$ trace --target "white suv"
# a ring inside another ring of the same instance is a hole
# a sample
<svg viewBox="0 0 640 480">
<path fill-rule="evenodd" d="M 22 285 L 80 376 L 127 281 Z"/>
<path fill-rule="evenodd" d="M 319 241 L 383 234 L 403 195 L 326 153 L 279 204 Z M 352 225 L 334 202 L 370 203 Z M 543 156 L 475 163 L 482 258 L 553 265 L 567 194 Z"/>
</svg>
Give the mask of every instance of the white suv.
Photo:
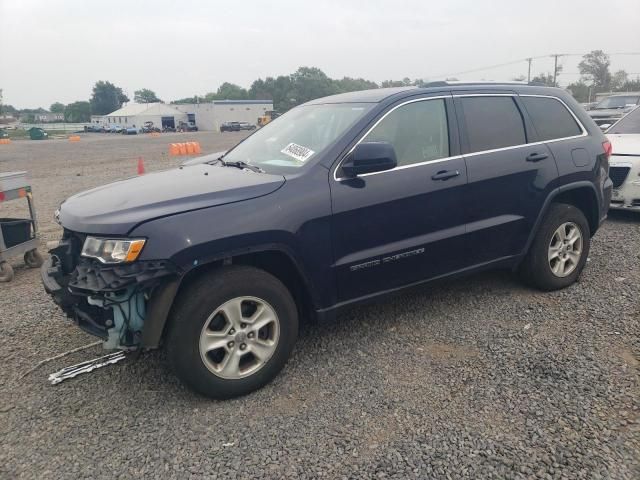
<svg viewBox="0 0 640 480">
<path fill-rule="evenodd" d="M 640 107 L 637 107 L 608 129 L 606 134 L 612 144 L 612 155 L 610 159 L 610 166 L 609 175 L 613 182 L 614 188 L 610 208 L 640 211 Z"/>
</svg>

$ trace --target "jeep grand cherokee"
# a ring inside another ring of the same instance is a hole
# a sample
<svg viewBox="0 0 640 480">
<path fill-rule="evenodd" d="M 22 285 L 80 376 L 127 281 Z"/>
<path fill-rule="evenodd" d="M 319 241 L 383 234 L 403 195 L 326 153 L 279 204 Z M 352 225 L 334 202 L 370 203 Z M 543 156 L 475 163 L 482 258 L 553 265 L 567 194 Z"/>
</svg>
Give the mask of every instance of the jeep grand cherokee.
<svg viewBox="0 0 640 480">
<path fill-rule="evenodd" d="M 343 94 L 311 101 L 292 110 L 257 131 L 225 154 L 204 157 L 200 163 L 117 182 L 72 196 L 62 204 L 57 215 L 65 233 L 42 270 L 45 288 L 70 318 L 87 331 L 104 339 L 106 348 L 134 349 L 164 347 L 178 376 L 192 388 L 210 397 L 223 398 L 245 394 L 264 385 L 281 371 L 295 344 L 300 318 L 327 318 L 343 307 L 440 278 L 492 268 L 507 268 L 518 272 L 524 281 L 544 291 L 571 286 L 584 268 L 591 240 L 607 214 L 613 185 L 608 176 L 609 143 L 585 111 L 561 89 L 505 84 L 448 84 L 443 82 L 424 88 L 381 89 Z"/>
</svg>

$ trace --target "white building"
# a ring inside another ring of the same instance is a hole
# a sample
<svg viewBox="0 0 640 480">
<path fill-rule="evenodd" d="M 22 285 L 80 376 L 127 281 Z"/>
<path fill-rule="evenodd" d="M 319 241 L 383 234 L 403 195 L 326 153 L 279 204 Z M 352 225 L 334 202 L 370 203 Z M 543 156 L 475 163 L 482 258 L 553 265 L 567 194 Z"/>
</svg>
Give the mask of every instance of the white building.
<svg viewBox="0 0 640 480">
<path fill-rule="evenodd" d="M 180 122 L 186 122 L 188 119 L 188 115 L 172 106 L 162 103 L 135 104 L 130 104 L 102 117 L 102 123 L 120 125 L 124 127 L 132 127 L 141 128 L 147 122 L 153 122 L 154 126 L 159 128 L 168 127 L 177 127 Z"/>
<path fill-rule="evenodd" d="M 259 117 L 263 116 L 265 112 L 273 110 L 273 100 L 216 100 L 211 102 L 191 104 L 172 104 L 171 106 L 188 115 L 188 120 L 195 123 L 200 130 L 211 131 L 219 131 L 221 124 L 229 121 L 246 122 L 256 125 Z"/>
</svg>

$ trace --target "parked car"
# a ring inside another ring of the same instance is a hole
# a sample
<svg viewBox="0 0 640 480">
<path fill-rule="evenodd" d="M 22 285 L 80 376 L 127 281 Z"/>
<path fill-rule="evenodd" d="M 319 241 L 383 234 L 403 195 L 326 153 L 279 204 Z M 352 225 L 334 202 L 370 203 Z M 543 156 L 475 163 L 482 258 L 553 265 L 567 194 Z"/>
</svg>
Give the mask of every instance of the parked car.
<svg viewBox="0 0 640 480">
<path fill-rule="evenodd" d="M 140 130 L 140 133 L 160 133 L 161 129 L 157 127 L 155 127 L 153 122 L 151 121 L 146 121 L 143 125 Z"/>
<path fill-rule="evenodd" d="M 340 309 L 431 281 L 492 268 L 516 270 L 524 281 L 544 291 L 570 287 L 582 272 L 589 253 L 590 241 L 607 215 L 613 183 L 608 176 L 611 145 L 588 115 L 571 96 L 561 89 L 519 85 L 449 84 L 442 82 L 426 88 L 398 88 L 353 92 L 312 101 L 292 109 L 276 122 L 269 123 L 225 154 L 204 156 L 199 163 L 128 179 L 72 196 L 56 212 L 64 234 L 42 270 L 44 286 L 64 312 L 83 329 L 104 339 L 106 348 L 140 349 L 163 346 L 176 373 L 189 386 L 209 397 L 224 398 L 246 394 L 271 381 L 283 367 L 293 348 L 301 319 L 329 319 Z"/>
<path fill-rule="evenodd" d="M 246 130 L 251 131 L 256 129 L 257 128 L 256 125 L 252 124 L 248 122 L 238 122 L 239 124 L 240 130 Z"/>
<path fill-rule="evenodd" d="M 238 122 L 225 122 L 221 124 L 220 128 L 220 132 L 230 132 L 239 131 L 241 130 L 240 123 Z"/>
<path fill-rule="evenodd" d="M 0 139 L 5 139 L 9 138 L 9 134 L 8 133 L 4 128 L 0 128 Z"/>
<path fill-rule="evenodd" d="M 84 131 L 87 132 L 92 132 L 96 133 L 101 132 L 103 131 L 103 127 L 101 125 L 95 124 L 91 124 L 89 125 L 85 125 L 84 127 Z"/>
<path fill-rule="evenodd" d="M 605 130 L 627 113 L 640 104 L 640 94 L 634 94 L 630 95 L 622 93 L 610 96 L 604 99 L 587 112 L 601 129 Z"/>
<path fill-rule="evenodd" d="M 612 153 L 609 171 L 609 175 L 613 183 L 613 193 L 610 208 L 630 210 L 640 212 L 640 107 L 637 107 L 608 129 L 606 134 L 612 145 Z"/>
<path fill-rule="evenodd" d="M 198 129 L 197 125 L 193 122 L 180 122 L 178 126 L 178 131 L 181 132 L 185 132 L 198 131 Z"/>
<path fill-rule="evenodd" d="M 128 126 L 123 128 L 121 133 L 125 135 L 136 135 L 138 134 L 138 130 L 135 125 L 131 126 Z"/>
<path fill-rule="evenodd" d="M 165 133 L 176 132 L 176 128 L 174 127 L 169 126 L 165 126 L 162 128 L 162 132 Z"/>
<path fill-rule="evenodd" d="M 109 133 L 121 133 L 123 128 L 121 125 L 113 124 L 112 123 L 109 127 Z"/>
</svg>

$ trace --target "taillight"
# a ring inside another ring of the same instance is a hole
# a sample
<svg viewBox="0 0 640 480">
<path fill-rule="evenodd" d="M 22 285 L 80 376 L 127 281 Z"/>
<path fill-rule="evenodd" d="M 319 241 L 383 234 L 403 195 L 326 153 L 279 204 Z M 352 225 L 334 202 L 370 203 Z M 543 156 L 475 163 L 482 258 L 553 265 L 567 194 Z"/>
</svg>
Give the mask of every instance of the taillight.
<svg viewBox="0 0 640 480">
<path fill-rule="evenodd" d="M 602 143 L 602 144 L 605 156 L 606 156 L 607 160 L 609 159 L 612 153 L 612 145 L 610 141 L 607 140 Z"/>
</svg>

